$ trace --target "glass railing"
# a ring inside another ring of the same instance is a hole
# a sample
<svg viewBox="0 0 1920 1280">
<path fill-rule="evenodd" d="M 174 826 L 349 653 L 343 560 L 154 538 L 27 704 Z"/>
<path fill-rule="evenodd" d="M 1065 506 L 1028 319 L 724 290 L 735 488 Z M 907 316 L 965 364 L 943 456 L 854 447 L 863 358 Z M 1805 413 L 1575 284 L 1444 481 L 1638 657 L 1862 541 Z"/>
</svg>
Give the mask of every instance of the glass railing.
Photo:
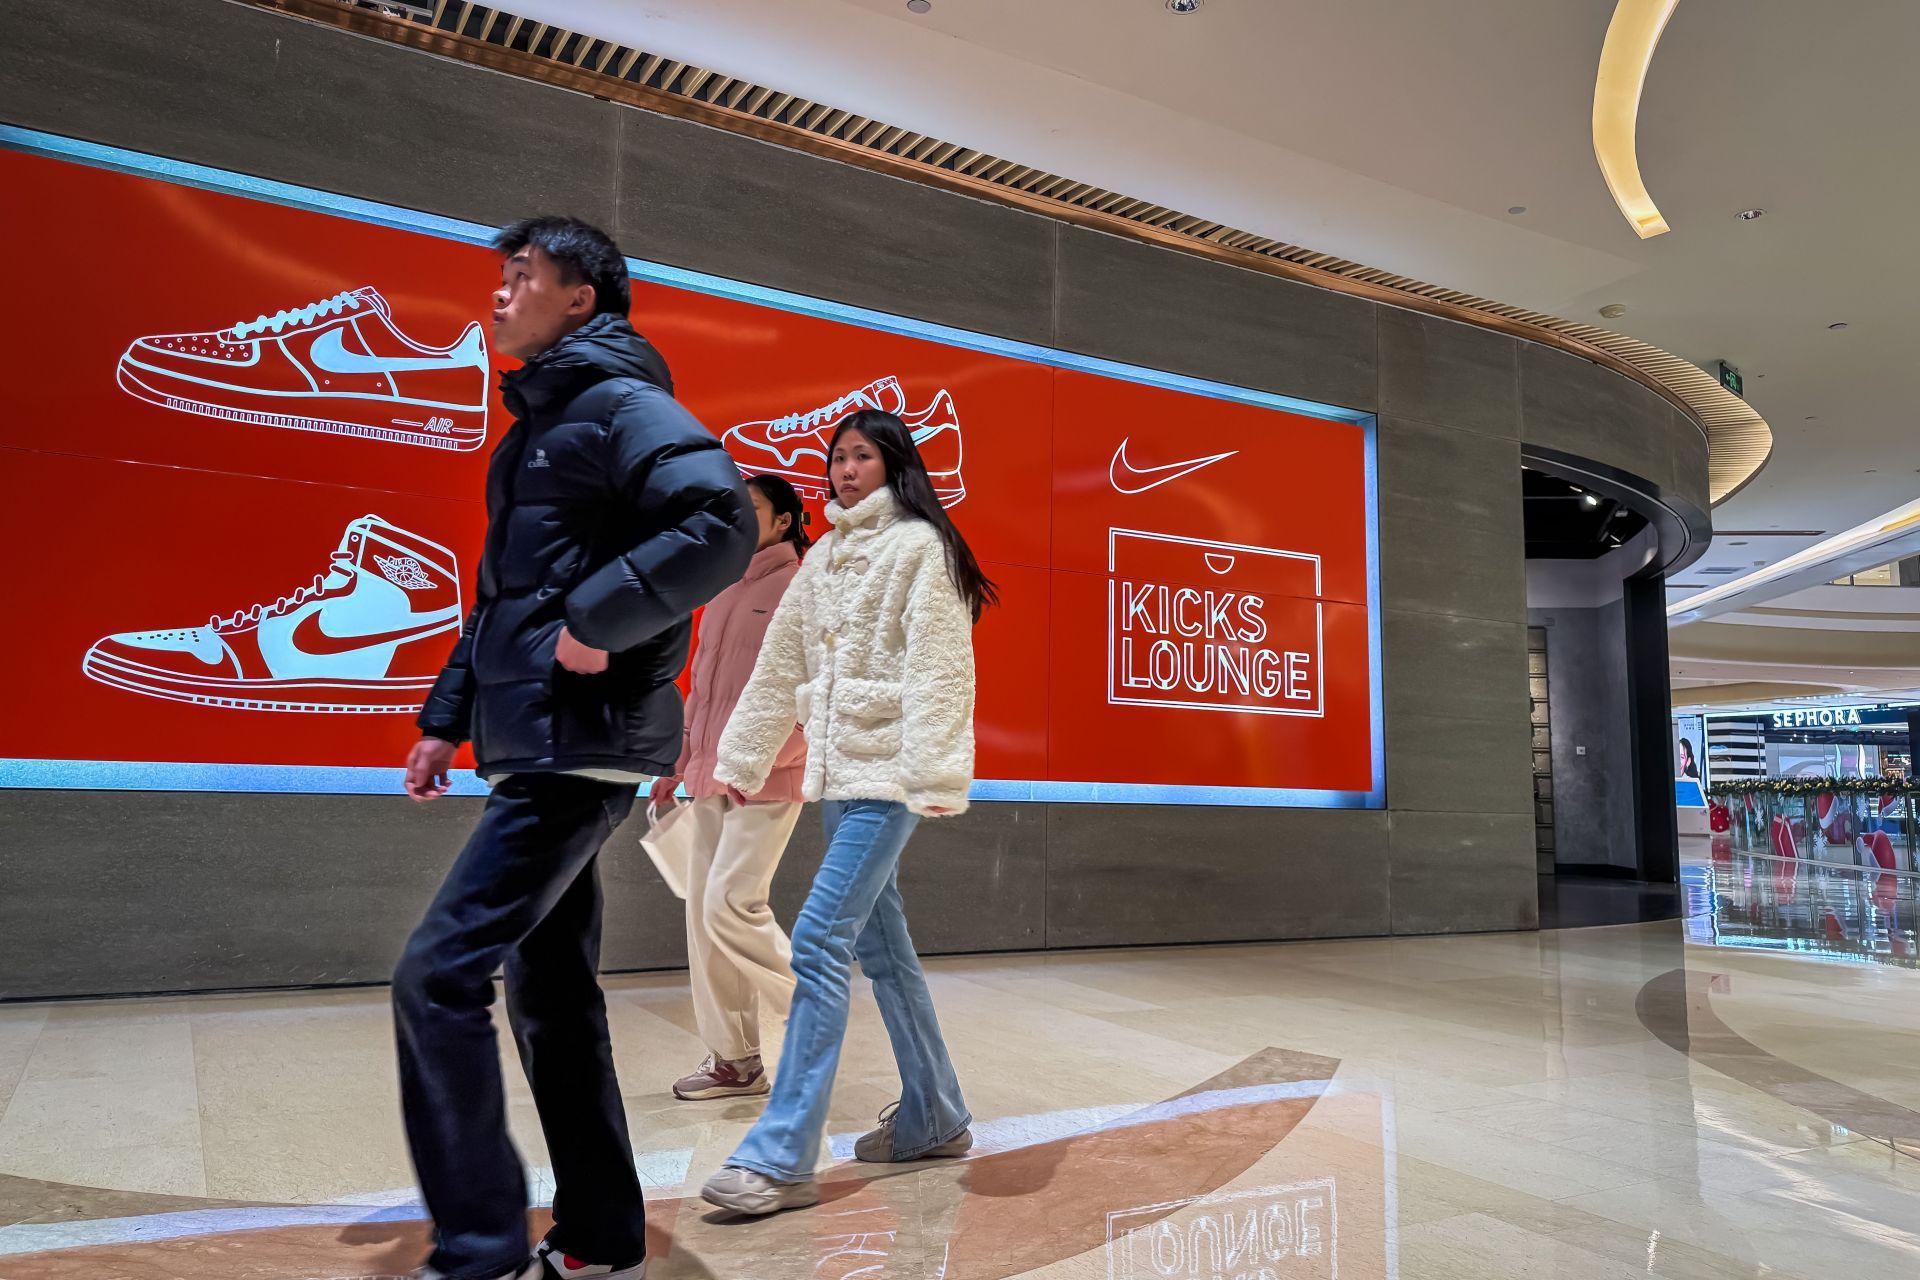
<svg viewBox="0 0 1920 1280">
<path fill-rule="evenodd" d="M 1718 797 L 1716 802 L 1727 806 L 1732 846 L 1743 851 L 1890 871 L 1920 872 L 1920 820 L 1914 795 L 1837 794 L 1820 792 L 1796 794 L 1759 791 Z"/>
</svg>

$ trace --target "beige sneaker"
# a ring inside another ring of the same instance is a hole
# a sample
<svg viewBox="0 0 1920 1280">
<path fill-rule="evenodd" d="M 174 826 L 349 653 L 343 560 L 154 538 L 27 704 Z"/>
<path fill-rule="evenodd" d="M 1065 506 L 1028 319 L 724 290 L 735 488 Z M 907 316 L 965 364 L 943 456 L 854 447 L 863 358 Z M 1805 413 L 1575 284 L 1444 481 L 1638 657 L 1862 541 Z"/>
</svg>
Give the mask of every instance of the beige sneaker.
<svg viewBox="0 0 1920 1280">
<path fill-rule="evenodd" d="M 874 1163 L 889 1163 L 904 1162 L 893 1154 L 894 1121 L 900 1104 L 896 1101 L 883 1110 L 879 1118 L 879 1127 L 858 1139 L 855 1145 L 855 1156 L 860 1161 Z M 914 1160 L 947 1159 L 965 1155 L 974 1146 L 974 1138 L 970 1129 L 943 1143 L 910 1159 Z"/>
<path fill-rule="evenodd" d="M 675 1097 L 681 1100 L 707 1100 L 732 1097 L 766 1096 L 771 1090 L 771 1082 L 759 1055 L 736 1061 L 721 1060 L 710 1054 L 697 1071 L 675 1082 L 672 1088 Z"/>
<path fill-rule="evenodd" d="M 812 1179 L 796 1182 L 781 1182 L 754 1171 L 727 1165 L 708 1179 L 702 1190 L 702 1197 L 709 1204 L 747 1216 L 763 1216 L 786 1210 L 811 1206 L 821 1199 L 817 1182 Z"/>
</svg>

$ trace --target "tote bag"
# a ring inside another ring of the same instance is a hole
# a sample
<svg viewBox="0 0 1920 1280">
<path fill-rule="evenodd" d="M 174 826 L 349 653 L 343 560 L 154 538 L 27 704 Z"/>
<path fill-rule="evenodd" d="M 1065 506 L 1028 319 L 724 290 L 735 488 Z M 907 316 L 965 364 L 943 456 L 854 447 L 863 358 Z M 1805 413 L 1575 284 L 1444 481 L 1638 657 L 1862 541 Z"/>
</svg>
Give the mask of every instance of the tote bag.
<svg viewBox="0 0 1920 1280">
<path fill-rule="evenodd" d="M 683 900 L 687 897 L 693 851 L 697 835 L 690 804 L 676 803 L 664 812 L 650 804 L 647 811 L 648 827 L 640 842 L 672 893 Z"/>
</svg>

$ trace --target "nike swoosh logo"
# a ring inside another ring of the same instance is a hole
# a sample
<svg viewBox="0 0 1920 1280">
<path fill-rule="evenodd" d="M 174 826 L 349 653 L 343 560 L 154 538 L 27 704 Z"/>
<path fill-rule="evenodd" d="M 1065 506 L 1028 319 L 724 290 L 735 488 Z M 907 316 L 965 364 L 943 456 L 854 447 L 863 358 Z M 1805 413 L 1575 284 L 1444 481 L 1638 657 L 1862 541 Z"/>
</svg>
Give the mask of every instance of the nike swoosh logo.
<svg viewBox="0 0 1920 1280">
<path fill-rule="evenodd" d="M 473 367 L 471 360 L 459 354 L 429 357 L 394 357 L 374 356 L 346 350 L 340 325 L 318 334 L 309 349 L 309 358 L 316 367 L 327 372 L 346 374 L 384 374 L 400 372 L 427 371 Z"/>
<path fill-rule="evenodd" d="M 289 640 L 294 648 L 308 656 L 326 656 L 411 640 L 454 628 L 458 618 L 446 617 L 427 623 L 417 623 L 396 630 L 341 636 L 331 635 L 320 626 L 318 610 L 300 619 L 290 633 Z"/>
<path fill-rule="evenodd" d="M 1126 454 L 1129 439 L 1123 439 L 1110 462 L 1110 479 L 1113 486 L 1119 493 L 1131 495 L 1145 492 L 1237 455 L 1235 450 L 1160 466 L 1141 468 L 1131 463 Z"/>
</svg>

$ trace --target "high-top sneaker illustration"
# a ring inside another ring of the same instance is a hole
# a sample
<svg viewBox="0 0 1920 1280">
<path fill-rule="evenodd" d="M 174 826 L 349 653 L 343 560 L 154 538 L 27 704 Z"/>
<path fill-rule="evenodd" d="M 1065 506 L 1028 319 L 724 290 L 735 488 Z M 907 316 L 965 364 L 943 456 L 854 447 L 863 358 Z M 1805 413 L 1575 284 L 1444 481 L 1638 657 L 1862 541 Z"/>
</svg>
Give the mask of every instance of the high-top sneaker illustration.
<svg viewBox="0 0 1920 1280">
<path fill-rule="evenodd" d="M 261 316 L 215 331 L 136 338 L 119 360 L 117 382 L 130 395 L 170 409 L 255 425 L 344 435 L 451 450 L 475 449 L 485 442 L 490 375 L 481 326 L 472 323 L 450 347 L 420 345 L 397 328 L 387 301 L 373 287 L 363 287 L 298 308 Z"/>
<path fill-rule="evenodd" d="M 847 415 L 864 410 L 879 410 L 901 417 L 926 463 L 942 506 L 951 506 L 964 498 L 960 425 L 951 395 L 943 388 L 924 409 L 910 413 L 905 392 L 897 376 L 884 377 L 808 411 L 735 425 L 723 434 L 723 444 L 745 475 L 776 474 L 788 480 L 803 497 L 824 500 L 828 495 L 825 477 L 833 428 Z"/>
<path fill-rule="evenodd" d="M 268 711 L 343 713 L 413 713 L 422 705 L 464 621 L 456 558 L 449 549 L 370 514 L 349 522 L 326 570 L 289 596 L 209 619 L 205 625 L 111 635 L 95 643 L 84 658 L 83 671 L 96 681 L 152 696 L 212 706 Z"/>
</svg>

